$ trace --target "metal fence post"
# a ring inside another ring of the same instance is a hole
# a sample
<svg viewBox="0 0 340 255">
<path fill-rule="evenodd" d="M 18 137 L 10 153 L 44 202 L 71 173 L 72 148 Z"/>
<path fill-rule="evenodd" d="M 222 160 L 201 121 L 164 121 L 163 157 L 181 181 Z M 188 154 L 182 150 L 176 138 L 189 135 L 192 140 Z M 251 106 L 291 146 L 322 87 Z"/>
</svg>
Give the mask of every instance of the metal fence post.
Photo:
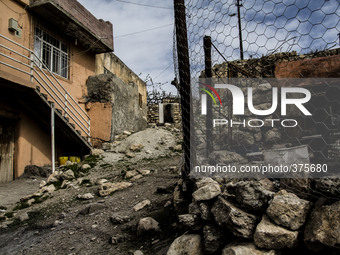
<svg viewBox="0 0 340 255">
<path fill-rule="evenodd" d="M 213 138 L 212 107 L 212 99 L 211 97 L 207 97 L 207 104 L 206 125 L 206 155 L 208 158 L 209 154 L 209 153 L 213 151 Z M 211 37 L 209 36 L 204 36 L 204 40 L 203 44 L 204 44 L 205 66 L 205 74 L 206 82 L 208 85 L 212 85 L 211 81 L 212 75 L 212 69 L 211 48 L 212 50 Z"/>
<path fill-rule="evenodd" d="M 190 67 L 188 47 L 186 20 L 185 7 L 184 0 L 174 0 L 175 22 L 176 31 L 177 51 L 178 57 L 179 81 L 179 90 L 181 97 L 182 122 L 183 132 L 183 147 L 185 163 L 184 167 L 182 170 L 182 174 L 184 178 L 188 178 L 191 169 L 190 165 L 191 149 L 191 142 L 190 122 L 191 112 L 192 110 L 190 106 L 191 100 L 190 75 Z"/>
<path fill-rule="evenodd" d="M 52 101 L 51 106 L 51 155 L 52 153 L 51 159 L 52 169 L 52 173 L 54 173 L 55 169 L 55 105 Z"/>
</svg>

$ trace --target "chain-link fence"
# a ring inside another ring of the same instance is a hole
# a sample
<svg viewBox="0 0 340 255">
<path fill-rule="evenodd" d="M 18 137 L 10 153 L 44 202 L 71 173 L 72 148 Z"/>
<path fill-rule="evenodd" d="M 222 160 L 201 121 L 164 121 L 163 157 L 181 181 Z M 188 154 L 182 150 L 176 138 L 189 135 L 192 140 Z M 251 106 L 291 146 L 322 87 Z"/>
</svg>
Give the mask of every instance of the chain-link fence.
<svg viewBox="0 0 340 255">
<path fill-rule="evenodd" d="M 339 40 L 340 30 L 340 3 L 336 0 L 274 0 L 270 1 L 264 0 L 189 0 L 185 1 L 191 85 L 191 102 L 192 108 L 191 131 L 183 134 L 196 137 L 188 143 L 184 143 L 184 147 L 191 147 L 191 153 L 195 153 L 192 169 L 197 165 L 214 165 L 221 163 L 227 166 L 236 162 L 238 166 L 242 165 L 295 164 L 300 168 L 296 171 L 306 174 L 321 173 L 317 177 L 334 175 L 338 174 L 340 155 L 340 86 L 338 80 L 340 76 Z M 178 63 L 185 62 L 187 58 L 178 50 Z M 238 88 L 224 87 L 220 84 L 232 84 Z M 236 97 L 237 91 L 245 97 L 239 101 L 241 97 Z M 189 91 L 181 92 L 182 99 Z M 243 111 L 237 112 L 241 106 L 245 105 Z M 293 187 L 292 180 L 285 180 Z M 248 177 L 257 175 L 252 172 Z"/>
</svg>

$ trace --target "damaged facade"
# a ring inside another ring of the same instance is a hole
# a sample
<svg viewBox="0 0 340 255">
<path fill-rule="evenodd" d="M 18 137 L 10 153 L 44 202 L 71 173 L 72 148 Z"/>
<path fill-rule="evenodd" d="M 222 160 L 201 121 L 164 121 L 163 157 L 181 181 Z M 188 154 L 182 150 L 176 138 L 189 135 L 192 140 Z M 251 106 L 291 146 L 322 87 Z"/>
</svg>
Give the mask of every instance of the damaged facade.
<svg viewBox="0 0 340 255">
<path fill-rule="evenodd" d="M 5 0 L 0 3 L 1 8 L 0 25 L 0 115 L 0 182 L 10 181 L 22 175 L 26 165 L 51 165 L 53 149 L 56 160 L 59 156 L 82 156 L 89 153 L 92 147 L 92 140 L 101 130 L 102 126 L 97 121 L 103 120 L 95 116 L 106 116 L 106 106 L 98 108 L 94 113 L 89 103 L 93 103 L 88 96 L 89 89 L 87 83 L 89 76 L 93 78 L 104 68 L 97 65 L 104 64 L 97 60 L 97 55 L 113 52 L 113 29 L 111 23 L 96 18 L 79 3 L 75 0 Z M 51 141 L 52 127 L 51 123 L 54 118 L 54 135 L 55 147 Z M 127 101 L 134 103 L 139 104 L 138 98 L 128 96 Z M 146 98 L 142 83 L 137 90 Z M 123 82 L 120 87 L 130 84 L 122 78 Z M 113 123 L 112 115 L 105 117 L 112 118 L 108 122 Z M 118 77 L 122 74 L 111 71 Z M 135 123 L 129 122 L 132 127 Z"/>
<path fill-rule="evenodd" d="M 171 97 L 161 96 L 160 98 L 154 99 L 149 101 L 148 106 L 148 123 L 158 124 L 171 123 L 179 123 L 182 121 L 181 120 L 180 97 Z"/>
<path fill-rule="evenodd" d="M 88 94 L 86 100 L 86 108 L 92 120 L 93 124 L 92 140 L 94 146 L 101 147 L 103 142 L 113 142 L 115 135 L 121 134 L 124 130 L 135 131 L 139 131 L 143 129 L 147 126 L 147 105 L 146 100 L 147 94 L 145 82 L 142 80 L 113 53 L 96 54 L 96 76 L 89 77 L 87 84 Z"/>
<path fill-rule="evenodd" d="M 262 151 L 274 148 L 308 145 L 312 162 L 339 158 L 339 119 L 340 114 L 338 98 L 340 94 L 339 85 L 323 83 L 318 84 L 313 82 L 309 85 L 303 83 L 298 85 L 309 90 L 312 95 L 311 99 L 305 106 L 311 111 L 312 117 L 305 117 L 295 106 L 287 105 L 287 119 L 294 119 L 299 123 L 296 127 L 285 128 L 281 125 L 273 125 L 265 119 L 280 119 L 280 107 L 271 115 L 261 116 L 257 115 L 255 119 L 263 121 L 264 127 L 252 127 L 246 124 L 235 125 L 231 128 L 219 127 L 214 144 L 216 150 L 230 149 L 244 156 L 253 157 L 257 160 L 263 160 Z M 333 49 L 299 56 L 296 52 L 286 53 L 278 53 L 260 58 L 234 61 L 213 66 L 215 78 L 227 77 L 235 78 L 338 78 L 340 74 L 340 49 Z M 269 109 L 272 105 L 272 86 L 269 82 L 260 86 L 253 87 L 252 103 L 255 109 L 262 110 Z M 233 120 L 239 122 L 244 119 L 254 119 L 254 114 L 246 109 L 243 119 L 237 116 L 232 116 Z M 227 102 L 228 95 L 221 92 L 223 102 Z M 219 109 L 214 107 L 214 115 L 218 116 Z M 201 138 L 201 147 L 206 147 L 205 142 Z M 247 84 L 240 88 L 246 93 Z M 228 119 L 227 115 L 231 112 L 227 110 L 221 112 L 227 113 L 224 118 Z M 259 122 L 253 121 L 252 125 L 257 126 Z"/>
</svg>

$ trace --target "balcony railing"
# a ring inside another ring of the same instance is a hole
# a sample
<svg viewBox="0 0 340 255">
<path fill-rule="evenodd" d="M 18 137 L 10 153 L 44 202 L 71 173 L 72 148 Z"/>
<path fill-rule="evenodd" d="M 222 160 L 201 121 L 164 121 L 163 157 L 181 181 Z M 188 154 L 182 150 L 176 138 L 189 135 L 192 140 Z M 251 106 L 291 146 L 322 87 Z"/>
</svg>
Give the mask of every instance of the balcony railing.
<svg viewBox="0 0 340 255">
<path fill-rule="evenodd" d="M 81 135 L 86 137 L 89 143 L 90 135 L 90 117 L 58 80 L 54 74 L 49 69 L 39 58 L 33 51 L 4 36 L 0 34 L 0 38 L 2 38 L 0 45 L 0 56 L 3 56 L 0 60 L 0 65 L 2 65 L 9 69 L 12 69 L 27 76 L 29 82 L 38 86 L 41 93 L 48 95 L 48 100 L 52 101 L 62 114 L 70 123 L 75 125 L 75 129 L 80 131 Z M 20 75 L 21 79 L 24 76 Z"/>
</svg>

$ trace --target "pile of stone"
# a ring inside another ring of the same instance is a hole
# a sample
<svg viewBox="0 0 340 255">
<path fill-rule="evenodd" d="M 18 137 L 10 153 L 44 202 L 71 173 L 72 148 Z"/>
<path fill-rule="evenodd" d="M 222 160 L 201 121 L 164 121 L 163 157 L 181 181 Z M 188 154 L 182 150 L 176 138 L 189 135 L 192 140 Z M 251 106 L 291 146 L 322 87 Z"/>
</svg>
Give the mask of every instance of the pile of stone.
<svg viewBox="0 0 340 255">
<path fill-rule="evenodd" d="M 182 254 L 236 254 L 280 254 L 280 250 L 305 251 L 303 252 L 326 250 L 339 252 L 340 238 L 340 202 L 337 198 L 329 201 L 324 199 L 312 200 L 303 199 L 296 194 L 282 189 L 278 190 L 272 181 L 268 179 L 239 181 L 214 180 L 206 177 L 196 181 L 192 199 L 189 205 L 183 195 L 184 186 L 181 180 L 174 192 L 174 206 L 178 216 L 178 221 L 187 232 L 175 240 L 169 249 L 167 255 Z M 333 185 L 339 185 L 335 181 Z"/>
</svg>

